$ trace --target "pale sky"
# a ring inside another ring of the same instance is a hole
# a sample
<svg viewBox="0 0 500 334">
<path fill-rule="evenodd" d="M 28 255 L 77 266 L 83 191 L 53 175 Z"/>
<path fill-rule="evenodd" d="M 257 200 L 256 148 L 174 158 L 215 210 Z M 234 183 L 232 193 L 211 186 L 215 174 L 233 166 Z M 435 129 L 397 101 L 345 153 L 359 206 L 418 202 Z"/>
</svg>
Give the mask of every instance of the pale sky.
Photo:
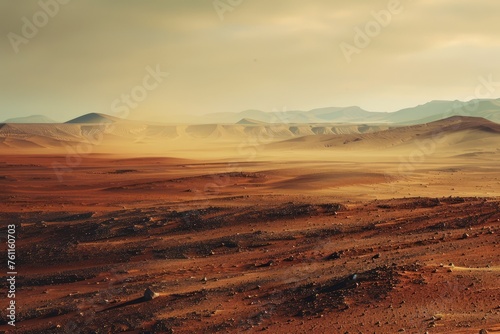
<svg viewBox="0 0 500 334">
<path fill-rule="evenodd" d="M 394 0 L 390 1 L 368 0 L 346 1 L 324 0 L 118 0 L 56 0 L 24 1 L 0 0 L 0 119 L 40 114 L 63 121 L 91 112 L 111 114 L 118 107 L 130 109 L 127 118 L 157 121 L 172 121 L 188 114 L 195 115 L 217 112 L 237 112 L 248 109 L 273 110 L 307 110 L 320 107 L 357 105 L 372 111 L 393 111 L 434 100 L 466 100 L 474 98 L 479 76 L 491 76 L 500 82 L 500 1 L 486 0 Z M 350 44 L 354 48 L 355 28 L 364 31 L 371 26 L 369 46 L 358 47 L 348 63 L 340 46 Z M 146 81 L 149 90 L 142 89 L 147 67 L 169 73 L 159 84 L 150 79 Z M 393 9 L 391 16 L 383 26 L 376 22 L 371 12 L 387 11 Z M 143 101 L 132 100 L 133 108 L 120 98 L 134 91 Z M 53 4 L 47 7 L 51 15 L 42 13 L 42 3 Z M 491 97 L 500 97 L 500 83 Z M 35 23 L 35 33 L 28 28 Z"/>
</svg>

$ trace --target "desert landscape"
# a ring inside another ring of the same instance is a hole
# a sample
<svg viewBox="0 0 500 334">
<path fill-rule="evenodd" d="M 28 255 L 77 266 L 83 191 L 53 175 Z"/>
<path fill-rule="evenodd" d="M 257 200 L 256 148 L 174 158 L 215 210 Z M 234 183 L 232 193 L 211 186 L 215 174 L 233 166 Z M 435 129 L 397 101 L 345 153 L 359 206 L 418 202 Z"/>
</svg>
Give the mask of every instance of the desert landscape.
<svg viewBox="0 0 500 334">
<path fill-rule="evenodd" d="M 500 1 L 324 0 L 196 0 L 100 1 L 39 0 L 33 1 L 0 1 L 0 262 L 0 334 L 234 334 L 239 333 L 302 334 L 500 334 L 500 35 Z"/>
<path fill-rule="evenodd" d="M 500 125 L 479 117 L 456 116 L 417 125 L 385 124 L 270 124 L 246 120 L 234 125 L 149 126 L 104 115 L 83 116 L 85 123 L 47 124 L 4 124 L 0 130 L 2 150 L 0 171 L 2 222 L 17 225 L 17 304 L 16 333 L 230 333 L 253 332 L 286 333 L 479 333 L 500 331 L 499 229 L 500 225 Z M 9 319 L 3 315 L 0 330 L 10 332 Z M 139 152 L 145 145 L 162 153 Z M 102 139 L 92 144 L 89 133 Z M 78 154 L 81 143 L 91 148 Z"/>
</svg>

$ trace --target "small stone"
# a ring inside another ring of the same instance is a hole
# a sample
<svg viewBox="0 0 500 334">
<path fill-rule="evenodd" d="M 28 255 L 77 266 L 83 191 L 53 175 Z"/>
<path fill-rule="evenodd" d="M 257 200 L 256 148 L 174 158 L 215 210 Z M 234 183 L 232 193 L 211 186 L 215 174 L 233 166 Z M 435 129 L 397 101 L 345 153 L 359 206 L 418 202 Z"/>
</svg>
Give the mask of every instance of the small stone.
<svg viewBox="0 0 500 334">
<path fill-rule="evenodd" d="M 152 300 L 158 297 L 159 297 L 159 293 L 157 293 L 153 291 L 149 288 L 147 288 L 144 293 L 144 299 L 148 301 Z"/>
<path fill-rule="evenodd" d="M 485 329 L 481 329 L 479 332 L 479 334 L 488 334 L 488 331 Z"/>
<path fill-rule="evenodd" d="M 35 223 L 35 226 L 41 228 L 46 228 L 47 226 L 46 222 L 45 221 L 42 221 Z"/>
</svg>

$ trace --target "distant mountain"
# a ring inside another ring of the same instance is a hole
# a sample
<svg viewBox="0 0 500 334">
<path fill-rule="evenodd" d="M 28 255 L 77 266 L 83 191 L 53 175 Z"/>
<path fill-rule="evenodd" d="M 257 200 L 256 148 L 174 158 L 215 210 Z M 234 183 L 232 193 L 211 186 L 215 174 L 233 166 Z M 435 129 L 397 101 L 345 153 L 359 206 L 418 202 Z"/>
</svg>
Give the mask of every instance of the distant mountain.
<svg viewBox="0 0 500 334">
<path fill-rule="evenodd" d="M 452 116 L 451 111 L 455 105 L 456 106 L 461 105 L 459 101 L 432 101 L 425 104 L 414 107 L 402 109 L 393 113 L 388 114 L 384 119 L 392 123 L 396 123 L 415 124 L 415 122 L 422 123 L 417 121 L 421 119 L 426 119 L 430 117 L 435 117 L 437 121 L 437 119 L 442 119 L 445 114 L 449 117 Z"/>
<path fill-rule="evenodd" d="M 390 113 L 373 112 L 367 111 L 359 107 L 355 106 L 343 108 L 336 108 L 336 107 L 313 109 L 306 113 L 313 116 L 318 120 L 329 122 L 335 121 L 341 123 L 353 123 L 378 122 L 383 120 L 385 116 Z"/>
<path fill-rule="evenodd" d="M 259 121 L 247 118 L 244 118 L 242 119 L 235 124 L 239 124 L 246 125 L 257 124 L 268 124 L 265 122 Z"/>
<path fill-rule="evenodd" d="M 31 116 L 12 118 L 8 119 L 3 122 L 4 123 L 59 123 L 54 120 L 50 118 L 43 115 L 31 115 Z"/>
<path fill-rule="evenodd" d="M 199 118 L 196 123 L 234 124 L 246 119 L 250 119 L 254 122 L 302 124 L 307 123 L 313 124 L 324 123 L 345 123 L 362 124 L 385 123 L 407 125 L 426 123 L 455 116 L 462 116 L 481 117 L 494 122 L 500 123 L 500 99 L 480 100 L 476 99 L 467 102 L 455 101 L 433 101 L 415 107 L 407 108 L 394 112 L 371 112 L 356 106 L 344 107 L 334 107 L 320 108 L 307 111 L 264 112 L 257 110 L 248 110 L 235 113 L 229 112 L 208 114 Z"/>
<path fill-rule="evenodd" d="M 204 115 L 198 119 L 197 123 L 204 124 L 210 123 L 225 124 L 233 124 L 238 122 L 242 119 L 250 119 L 268 123 L 284 123 L 285 119 L 287 123 L 291 123 L 290 122 L 289 118 L 283 119 L 282 116 L 287 114 L 280 113 L 276 112 L 266 112 L 258 110 L 247 110 L 235 113 L 233 112 L 215 113 Z"/>
<path fill-rule="evenodd" d="M 178 122 L 169 122 L 173 125 L 188 124 L 218 124 L 222 125 L 237 124 L 243 125 L 270 124 L 288 124 L 292 125 L 317 124 L 326 124 L 405 125 L 413 125 L 431 122 L 455 116 L 461 116 L 480 117 L 500 124 L 500 99 L 477 99 L 466 102 L 456 101 L 432 101 L 424 104 L 394 112 L 374 112 L 365 110 L 357 106 L 319 108 L 306 111 L 295 110 L 266 112 L 258 110 L 248 110 L 237 112 L 214 113 L 190 118 L 179 114 Z M 82 124 L 123 123 L 136 122 L 100 113 L 89 113 L 65 122 L 69 124 Z M 32 116 L 8 119 L 3 123 L 59 123 L 43 115 L 34 115 Z M 150 122 L 140 122 L 142 123 L 164 125 L 160 123 Z"/>
<path fill-rule="evenodd" d="M 96 113 L 89 113 L 66 122 L 64 123 L 71 124 L 95 124 L 110 123 L 114 123 L 118 121 L 123 121 L 122 119 L 108 115 L 104 114 Z"/>
<path fill-rule="evenodd" d="M 463 116 L 480 117 L 500 124 L 500 99 L 492 100 L 477 100 L 479 99 L 466 102 L 454 101 L 433 101 L 421 106 L 401 110 L 395 113 L 395 114 L 391 121 L 395 123 L 404 123 L 405 121 L 409 124 L 415 124 L 431 122 L 454 116 Z M 414 117 L 415 114 L 420 115 L 420 117 Z"/>
</svg>

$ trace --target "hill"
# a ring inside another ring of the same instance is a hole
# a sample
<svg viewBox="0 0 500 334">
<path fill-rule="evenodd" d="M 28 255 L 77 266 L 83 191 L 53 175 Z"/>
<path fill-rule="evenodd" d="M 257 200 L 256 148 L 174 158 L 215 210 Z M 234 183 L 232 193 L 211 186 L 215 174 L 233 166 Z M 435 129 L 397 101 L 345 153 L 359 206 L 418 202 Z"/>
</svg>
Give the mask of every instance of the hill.
<svg viewBox="0 0 500 334">
<path fill-rule="evenodd" d="M 250 125 L 255 125 L 260 124 L 258 125 L 266 124 L 268 124 L 267 123 L 260 121 L 247 118 L 244 118 L 242 119 L 235 124 Z"/>
<path fill-rule="evenodd" d="M 500 144 L 500 124 L 492 122 L 482 118 L 461 116 L 453 116 L 446 119 L 423 124 L 398 127 L 376 132 L 357 134 L 333 135 L 310 135 L 274 143 L 266 144 L 267 149 L 278 150 L 337 150 L 357 152 L 369 152 L 375 154 L 385 154 L 389 152 L 399 151 L 403 154 L 407 155 L 418 149 L 444 152 L 454 155 L 481 152 L 496 152 Z"/>
<path fill-rule="evenodd" d="M 38 123 L 57 123 L 56 121 L 50 118 L 43 115 L 31 115 L 31 116 L 12 118 L 7 119 L 3 122 L 6 123 L 33 123 L 31 124 Z"/>
<path fill-rule="evenodd" d="M 114 123 L 118 121 L 121 121 L 122 119 L 108 115 L 104 114 L 96 113 L 89 113 L 68 121 L 64 123 L 71 124 L 95 124 L 110 123 Z"/>
</svg>

